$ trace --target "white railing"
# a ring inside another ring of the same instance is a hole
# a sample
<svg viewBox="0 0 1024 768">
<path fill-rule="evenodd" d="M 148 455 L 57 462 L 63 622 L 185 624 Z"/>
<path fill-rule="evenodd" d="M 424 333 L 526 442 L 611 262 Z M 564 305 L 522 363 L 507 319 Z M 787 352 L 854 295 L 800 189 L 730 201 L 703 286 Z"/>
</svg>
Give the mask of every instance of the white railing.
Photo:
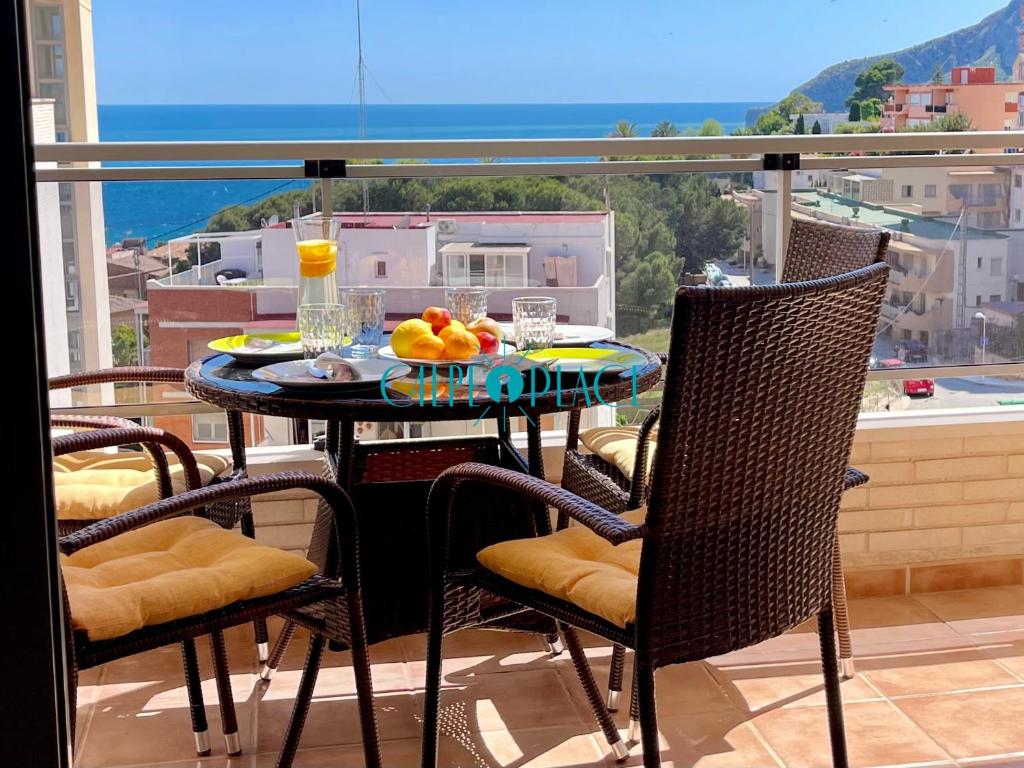
<svg viewBox="0 0 1024 768">
<path fill-rule="evenodd" d="M 646 174 L 749 172 L 768 170 L 779 172 L 778 194 L 783 198 L 791 193 L 793 170 L 850 170 L 873 168 L 1024 166 L 1024 131 L 713 137 L 460 140 L 399 141 L 165 142 L 118 142 L 37 144 L 34 149 L 38 182 L 211 180 L 216 179 L 319 179 L 326 190 L 334 176 L 351 179 L 495 176 L 641 175 Z M 973 375 L 1024 375 L 1023 362 L 991 365 L 965 365 L 875 370 L 868 373 L 868 380 L 917 379 L 924 371 L 933 378 Z M 783 220 L 776 237 L 777 253 L 784 254 L 789 219 Z M 464 162 L 390 163 L 359 163 L 368 160 L 460 160 Z M 136 405 L 134 415 L 146 415 L 169 406 Z M 705 159 L 646 159 L 642 157 L 697 156 Z M 485 157 L 511 162 L 472 162 Z M 345 161 L 343 173 L 339 163 L 324 165 L 323 161 Z M 865 155 L 872 152 L 914 154 Z M 185 403 L 174 404 L 180 413 Z"/>
</svg>

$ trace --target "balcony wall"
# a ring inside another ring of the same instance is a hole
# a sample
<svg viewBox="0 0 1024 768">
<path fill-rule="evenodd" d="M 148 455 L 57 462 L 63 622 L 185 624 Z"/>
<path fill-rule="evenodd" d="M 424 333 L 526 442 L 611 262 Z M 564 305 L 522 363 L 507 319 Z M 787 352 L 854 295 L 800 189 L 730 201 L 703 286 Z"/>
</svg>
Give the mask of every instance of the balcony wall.
<svg viewBox="0 0 1024 768">
<path fill-rule="evenodd" d="M 983 415 L 938 416 L 924 412 L 898 416 L 862 417 L 851 462 L 871 476 L 871 482 L 844 495 L 840 517 L 841 542 L 851 595 L 862 596 L 1023 583 L 1024 579 L 1024 409 L 1006 409 L 999 420 Z M 287 549 L 300 550 L 307 545 L 316 511 L 315 497 L 303 491 L 287 491 L 254 503 L 258 540 Z M 254 475 L 283 470 L 318 471 L 322 455 L 308 448 L 252 448 L 249 471 Z M 553 432 L 545 437 L 545 466 L 553 483 L 560 480 L 562 436 Z"/>
</svg>

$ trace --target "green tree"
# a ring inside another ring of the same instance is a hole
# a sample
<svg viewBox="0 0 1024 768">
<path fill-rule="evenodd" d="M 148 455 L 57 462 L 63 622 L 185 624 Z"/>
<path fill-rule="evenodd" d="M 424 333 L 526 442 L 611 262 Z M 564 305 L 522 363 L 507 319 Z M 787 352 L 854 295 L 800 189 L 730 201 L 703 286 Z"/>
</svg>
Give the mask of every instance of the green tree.
<svg viewBox="0 0 1024 768">
<path fill-rule="evenodd" d="M 801 113 L 815 113 L 823 111 L 823 103 L 815 101 L 801 92 L 794 91 L 780 101 L 774 110 L 789 120 L 791 115 Z"/>
<path fill-rule="evenodd" d="M 858 122 L 862 120 L 861 111 L 861 105 L 859 101 L 851 101 L 848 117 L 848 122 Z"/>
<path fill-rule="evenodd" d="M 771 111 L 760 115 L 754 127 L 753 132 L 758 135 L 768 135 L 788 133 L 792 130 L 789 118 L 784 116 L 778 111 Z"/>
<path fill-rule="evenodd" d="M 639 260 L 635 269 L 624 278 L 618 288 L 617 295 L 618 332 L 623 335 L 641 332 L 661 323 L 670 312 L 676 288 L 676 260 L 672 255 L 656 251 Z"/>
<path fill-rule="evenodd" d="M 880 120 L 882 112 L 882 100 L 875 98 L 870 98 L 859 102 L 862 120 Z"/>
<path fill-rule="evenodd" d="M 680 258 L 679 282 L 681 283 L 683 274 L 699 271 L 709 262 L 728 258 L 734 255 L 742 241 L 746 228 L 745 210 L 730 200 L 721 198 L 718 188 L 712 179 L 703 175 L 688 175 L 678 186 L 678 202 L 674 206 L 672 222 L 676 237 L 676 253 Z"/>
<path fill-rule="evenodd" d="M 638 136 L 638 130 L 637 125 L 626 120 L 622 120 L 617 123 L 612 131 L 607 135 L 611 138 L 629 138 Z"/>
<path fill-rule="evenodd" d="M 132 325 L 122 324 L 114 327 L 111 332 L 111 339 L 112 357 L 114 365 L 119 367 L 139 365 L 136 330 Z"/>
<path fill-rule="evenodd" d="M 651 137 L 675 137 L 679 135 L 679 129 L 674 123 L 667 121 L 660 121 L 651 132 Z"/>
<path fill-rule="evenodd" d="M 705 137 L 716 137 L 724 135 L 724 129 L 720 122 L 710 117 L 709 119 L 705 120 L 698 131 L 698 136 Z"/>
<path fill-rule="evenodd" d="M 891 59 L 884 59 L 875 63 L 856 77 L 854 91 L 847 100 L 847 105 L 851 105 L 855 101 L 861 101 L 874 98 L 881 100 L 885 97 L 884 86 L 899 84 L 904 74 L 904 68 L 897 62 Z"/>
<path fill-rule="evenodd" d="M 794 134 L 800 135 L 804 135 L 806 131 L 805 121 L 803 113 L 800 113 L 797 118 L 795 124 L 793 131 L 794 131 Z"/>
<path fill-rule="evenodd" d="M 820 122 L 816 119 L 812 126 L 811 134 L 816 135 L 820 135 L 822 132 L 822 128 Z"/>
</svg>

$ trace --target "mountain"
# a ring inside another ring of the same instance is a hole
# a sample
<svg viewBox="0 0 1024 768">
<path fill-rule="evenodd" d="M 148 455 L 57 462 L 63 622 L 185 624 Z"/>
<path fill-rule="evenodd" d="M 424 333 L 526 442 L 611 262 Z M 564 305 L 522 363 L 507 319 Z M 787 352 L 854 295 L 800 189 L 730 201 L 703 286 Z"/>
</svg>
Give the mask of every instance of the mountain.
<svg viewBox="0 0 1024 768">
<path fill-rule="evenodd" d="M 857 75 L 879 60 L 892 58 L 905 68 L 904 82 L 910 83 L 931 81 L 936 64 L 940 66 L 947 79 L 950 68 L 955 65 L 979 65 L 996 66 L 998 78 L 1006 78 L 1012 70 L 1012 64 L 1018 53 L 1017 27 L 1020 22 L 1020 0 L 1011 0 L 1006 7 L 991 14 L 974 25 L 899 51 L 846 61 L 831 66 L 796 88 L 816 101 L 822 101 L 828 111 L 845 111 L 845 100 L 853 90 Z"/>
</svg>

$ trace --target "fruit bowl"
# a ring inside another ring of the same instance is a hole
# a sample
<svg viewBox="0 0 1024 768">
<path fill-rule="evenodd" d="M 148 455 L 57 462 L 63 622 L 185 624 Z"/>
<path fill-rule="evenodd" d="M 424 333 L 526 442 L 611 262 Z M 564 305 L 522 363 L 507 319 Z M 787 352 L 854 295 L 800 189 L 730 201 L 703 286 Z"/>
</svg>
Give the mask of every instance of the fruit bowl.
<svg viewBox="0 0 1024 768">
<path fill-rule="evenodd" d="M 542 361 L 532 361 L 526 358 L 511 345 L 502 343 L 499 347 L 499 352 L 488 354 L 478 354 L 468 358 L 461 359 L 447 358 L 433 359 L 399 356 L 390 345 L 379 348 L 378 353 L 381 358 L 394 360 L 416 368 L 427 368 L 436 367 L 439 376 L 443 376 L 448 374 L 449 369 L 456 368 L 461 372 L 470 367 L 478 367 L 489 368 L 499 365 L 509 365 L 519 370 L 525 370 L 543 364 Z"/>
</svg>

